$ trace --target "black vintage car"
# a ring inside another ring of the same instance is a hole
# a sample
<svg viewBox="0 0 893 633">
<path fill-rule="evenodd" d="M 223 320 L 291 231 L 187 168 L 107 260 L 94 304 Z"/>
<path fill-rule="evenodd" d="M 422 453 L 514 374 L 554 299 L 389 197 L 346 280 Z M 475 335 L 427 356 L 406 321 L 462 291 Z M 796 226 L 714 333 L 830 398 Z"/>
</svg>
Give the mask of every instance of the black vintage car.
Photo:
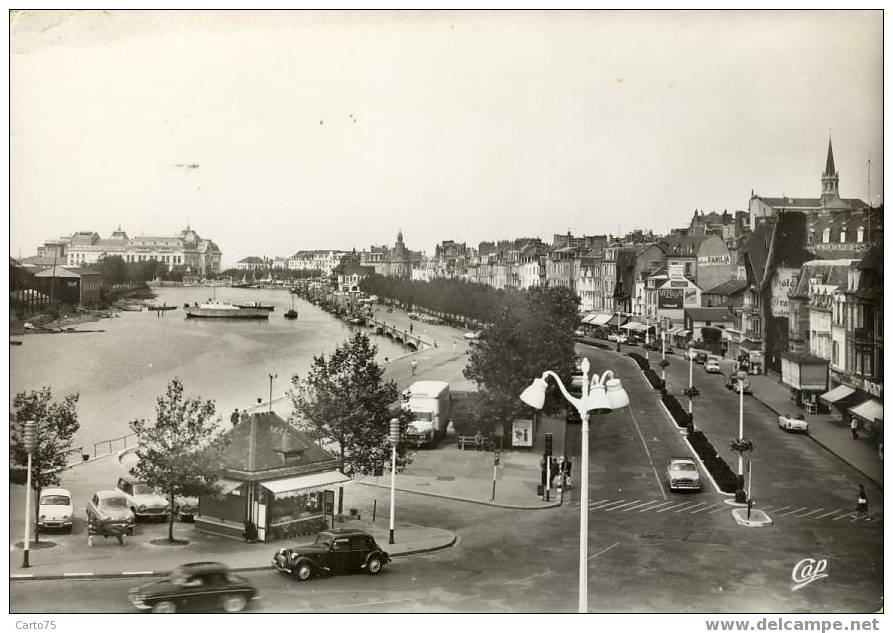
<svg viewBox="0 0 893 633">
<path fill-rule="evenodd" d="M 259 597 L 255 588 L 242 578 L 231 573 L 228 567 L 220 563 L 212 562 L 196 562 L 182 565 L 174 570 L 168 577 L 131 589 L 129 595 L 131 603 L 138 609 L 151 611 L 155 613 L 174 613 L 180 611 L 212 611 L 220 609 L 227 612 L 238 612 L 243 610 L 249 601 Z"/>
<path fill-rule="evenodd" d="M 291 575 L 299 581 L 305 581 L 316 575 L 335 573 L 344 573 L 361 570 L 373 575 L 380 573 L 383 566 L 391 560 L 389 555 L 381 549 L 370 534 L 360 529 L 335 528 L 318 533 L 315 543 L 279 549 L 274 556 L 272 563 L 274 568 L 282 573 Z"/>
</svg>

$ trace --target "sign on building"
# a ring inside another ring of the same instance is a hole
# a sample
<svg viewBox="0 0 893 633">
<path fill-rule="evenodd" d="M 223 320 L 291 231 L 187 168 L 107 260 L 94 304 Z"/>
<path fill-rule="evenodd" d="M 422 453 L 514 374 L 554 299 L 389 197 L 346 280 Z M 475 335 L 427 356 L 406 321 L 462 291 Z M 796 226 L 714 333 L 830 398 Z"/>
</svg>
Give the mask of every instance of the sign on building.
<svg viewBox="0 0 893 633">
<path fill-rule="evenodd" d="M 671 288 L 667 289 L 660 289 L 658 293 L 658 308 L 663 309 L 681 309 L 683 306 L 683 295 L 684 289 L 678 288 Z"/>
<path fill-rule="evenodd" d="M 789 299 L 788 296 L 790 291 L 792 291 L 796 285 L 799 269 L 795 268 L 779 268 L 772 280 L 771 287 L 771 308 L 773 317 L 790 317 Z"/>
</svg>

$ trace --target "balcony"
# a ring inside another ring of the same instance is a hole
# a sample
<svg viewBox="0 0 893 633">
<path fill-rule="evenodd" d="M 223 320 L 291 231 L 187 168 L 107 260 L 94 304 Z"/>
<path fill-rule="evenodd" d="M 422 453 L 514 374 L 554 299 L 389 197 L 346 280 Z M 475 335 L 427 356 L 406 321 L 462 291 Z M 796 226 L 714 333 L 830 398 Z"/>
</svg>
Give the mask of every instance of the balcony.
<svg viewBox="0 0 893 633">
<path fill-rule="evenodd" d="M 874 331 L 868 328 L 854 328 L 853 333 L 853 343 L 874 343 L 875 341 Z"/>
</svg>

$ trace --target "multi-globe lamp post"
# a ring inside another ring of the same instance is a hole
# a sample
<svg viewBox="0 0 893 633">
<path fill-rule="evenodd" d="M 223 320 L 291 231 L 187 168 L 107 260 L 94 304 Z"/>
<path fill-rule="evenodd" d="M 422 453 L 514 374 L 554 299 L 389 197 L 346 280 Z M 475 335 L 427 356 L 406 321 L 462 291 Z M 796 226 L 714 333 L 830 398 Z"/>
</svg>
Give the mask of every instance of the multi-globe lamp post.
<svg viewBox="0 0 893 633">
<path fill-rule="evenodd" d="M 738 469 L 737 482 L 735 494 L 735 502 L 741 504 L 747 502 L 747 494 L 744 489 L 744 466 L 743 453 L 753 450 L 753 443 L 749 440 L 744 438 L 743 423 L 743 410 L 745 386 L 744 382 L 747 378 L 747 372 L 740 369 L 737 373 L 739 396 L 739 426 L 737 438 L 730 443 L 730 448 L 734 451 L 738 452 Z"/>
<path fill-rule="evenodd" d="M 579 398 L 572 396 L 567 390 L 558 375 L 550 370 L 545 371 L 541 378 L 537 378 L 520 394 L 520 400 L 539 411 L 544 406 L 547 387 L 546 378 L 551 376 L 557 384 L 565 400 L 577 410 L 581 419 L 581 467 L 580 471 L 581 483 L 579 563 L 579 588 L 578 611 L 582 613 L 588 612 L 588 506 L 589 493 L 588 488 L 589 464 L 589 414 L 606 414 L 629 405 L 629 397 L 611 370 L 606 371 L 600 376 L 594 373 L 590 382 L 589 373 L 590 365 L 588 359 L 584 358 L 581 367 L 583 373 L 582 392 Z"/>
<path fill-rule="evenodd" d="M 390 428 L 389 439 L 392 448 L 391 479 L 391 495 L 390 512 L 389 535 L 389 544 L 394 544 L 395 504 L 395 486 L 396 464 L 397 447 L 400 440 L 400 420 L 393 417 L 390 421 Z"/>
<path fill-rule="evenodd" d="M 692 402 L 695 397 L 699 396 L 699 392 L 697 388 L 693 386 L 693 365 L 695 354 L 695 343 L 691 340 L 688 344 L 689 378 L 688 388 L 682 392 L 688 397 L 688 417 L 690 428 L 694 430 L 693 413 L 693 406 Z"/>
<path fill-rule="evenodd" d="M 26 568 L 30 567 L 29 558 L 30 532 L 31 522 L 31 504 L 32 486 L 31 482 L 32 468 L 32 455 L 37 446 L 37 423 L 34 421 L 26 421 L 24 424 L 23 435 L 23 447 L 28 456 L 27 465 L 26 494 L 25 519 L 25 529 L 23 547 L 23 562 L 22 567 Z"/>
</svg>

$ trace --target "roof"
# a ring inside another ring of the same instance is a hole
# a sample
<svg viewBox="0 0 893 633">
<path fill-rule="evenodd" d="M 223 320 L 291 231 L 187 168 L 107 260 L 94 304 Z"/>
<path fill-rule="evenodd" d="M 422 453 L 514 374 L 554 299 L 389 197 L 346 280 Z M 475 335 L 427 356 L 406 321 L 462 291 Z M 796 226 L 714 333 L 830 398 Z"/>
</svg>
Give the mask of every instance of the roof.
<svg viewBox="0 0 893 633">
<path fill-rule="evenodd" d="M 57 278 L 79 278 L 83 276 L 96 275 L 102 275 L 99 271 L 84 269 L 74 266 L 56 266 L 54 271 L 53 267 L 45 269 L 39 272 L 35 273 L 35 277 L 46 277 L 51 278 L 55 276 Z"/>
<path fill-rule="evenodd" d="M 760 200 L 773 207 L 788 209 L 818 209 L 823 207 L 823 203 L 821 198 L 804 198 L 782 197 L 771 197 L 755 196 Z M 838 198 L 840 204 L 851 209 L 857 209 L 868 206 L 868 204 L 857 198 Z"/>
<path fill-rule="evenodd" d="M 701 243 L 714 236 L 712 234 L 688 235 L 672 234 L 658 238 L 657 244 L 668 255 L 696 255 Z"/>
<path fill-rule="evenodd" d="M 790 297 L 808 297 L 815 282 L 818 277 L 818 283 L 824 286 L 833 286 L 840 289 L 845 289 L 847 284 L 848 269 L 857 260 L 847 259 L 837 260 L 813 260 L 806 262 L 802 265 L 800 274 L 797 284 L 790 293 Z"/>
<path fill-rule="evenodd" d="M 255 256 L 251 256 L 241 259 L 236 263 L 257 263 L 262 264 L 265 262 L 262 258 Z"/>
<path fill-rule="evenodd" d="M 808 352 L 799 352 L 783 351 L 780 355 L 781 357 L 798 363 L 799 364 L 830 364 L 829 360 L 815 355 Z"/>
<path fill-rule="evenodd" d="M 116 489 L 108 489 L 106 490 L 100 490 L 95 493 L 99 498 L 120 497 L 124 497 L 124 494 L 120 491 Z"/>
<path fill-rule="evenodd" d="M 332 455 L 318 446 L 308 437 L 291 426 L 276 414 L 271 412 L 263 412 L 251 415 L 256 427 L 253 469 L 249 470 L 249 451 L 251 422 L 240 423 L 229 432 L 230 442 L 223 452 L 223 468 L 228 471 L 236 471 L 238 475 L 231 473 L 227 477 L 240 476 L 244 479 L 263 479 L 265 474 L 272 478 L 280 478 L 288 474 L 306 473 L 334 469 L 337 462 Z"/>
<path fill-rule="evenodd" d="M 709 290 L 703 292 L 703 294 L 716 294 L 729 296 L 745 290 L 749 284 L 744 280 L 733 279 L 722 283 Z"/>
<path fill-rule="evenodd" d="M 693 321 L 723 321 L 734 322 L 734 316 L 727 307 L 702 307 L 700 308 L 687 308 L 683 311 L 685 316 Z"/>
<path fill-rule="evenodd" d="M 823 175 L 833 175 L 836 173 L 833 155 L 832 144 L 830 137 L 829 141 L 827 157 L 825 170 Z"/>
</svg>

